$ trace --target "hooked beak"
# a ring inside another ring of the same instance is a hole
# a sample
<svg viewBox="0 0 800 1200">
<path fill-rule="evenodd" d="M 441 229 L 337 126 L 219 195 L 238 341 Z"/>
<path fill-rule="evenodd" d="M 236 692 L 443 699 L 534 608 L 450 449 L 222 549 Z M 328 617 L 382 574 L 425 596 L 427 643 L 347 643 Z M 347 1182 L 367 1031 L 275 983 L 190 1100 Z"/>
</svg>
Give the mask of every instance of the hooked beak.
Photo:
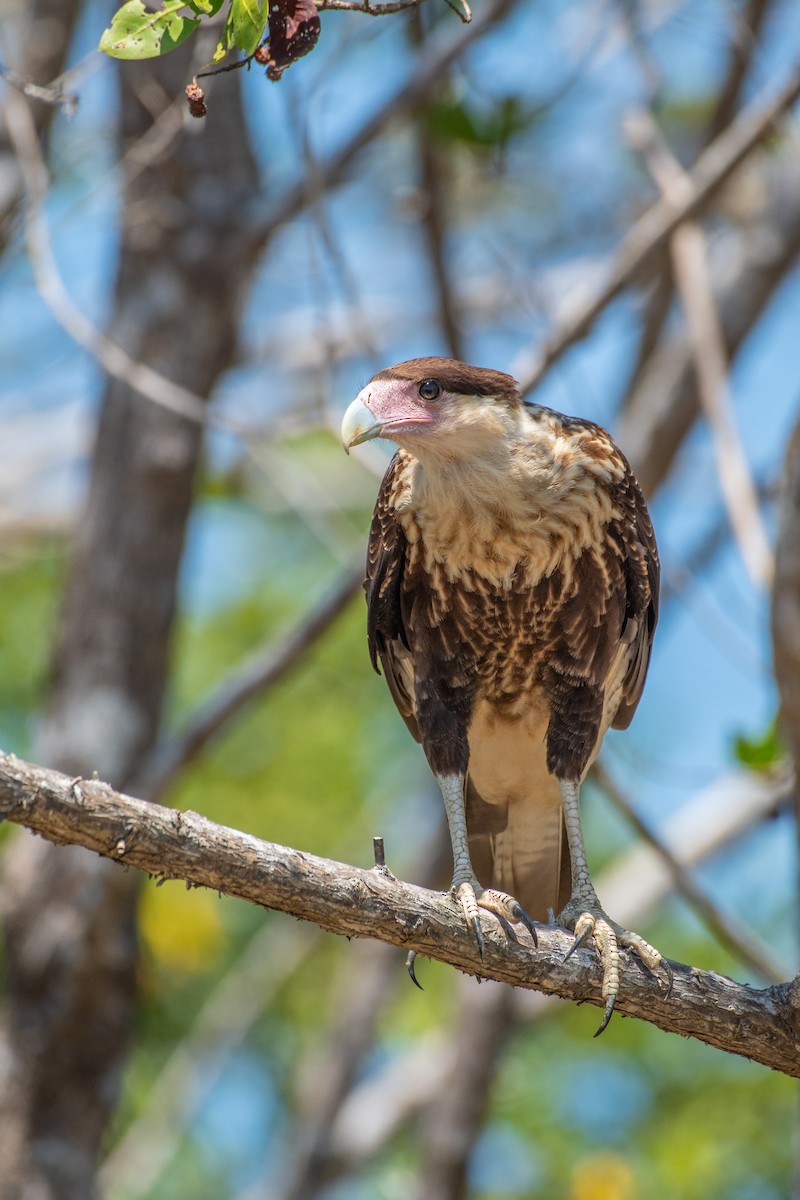
<svg viewBox="0 0 800 1200">
<path fill-rule="evenodd" d="M 348 453 L 351 448 L 381 435 L 383 424 L 358 396 L 348 407 L 342 421 L 341 433 L 344 449 Z"/>
</svg>

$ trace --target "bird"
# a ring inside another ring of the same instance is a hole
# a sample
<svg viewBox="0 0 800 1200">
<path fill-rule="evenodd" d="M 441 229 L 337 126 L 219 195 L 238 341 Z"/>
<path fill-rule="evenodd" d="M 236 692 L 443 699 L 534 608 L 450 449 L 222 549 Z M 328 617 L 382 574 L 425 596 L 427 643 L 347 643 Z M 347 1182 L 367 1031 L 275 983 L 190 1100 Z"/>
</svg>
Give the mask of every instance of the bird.
<svg viewBox="0 0 800 1200">
<path fill-rule="evenodd" d="M 662 966 L 671 989 L 670 964 L 645 939 L 613 922 L 600 905 L 590 873 L 582 829 L 579 790 L 609 728 L 628 727 L 644 688 L 658 614 L 659 559 L 655 536 L 642 492 L 623 454 L 602 426 L 524 400 L 512 375 L 442 357 L 422 357 L 379 370 L 348 407 L 341 425 L 345 450 L 379 437 L 397 445 L 379 490 L 368 539 L 365 587 L 369 655 L 412 735 L 421 745 L 442 793 L 452 847 L 454 871 L 451 890 L 483 956 L 482 910 L 493 914 L 512 938 L 525 927 L 536 942 L 536 924 L 557 920 L 575 936 L 567 957 L 589 939 L 595 944 L 602 967 L 603 1022 L 597 1034 L 607 1027 L 620 991 L 621 946 L 632 950 L 650 973 Z"/>
</svg>

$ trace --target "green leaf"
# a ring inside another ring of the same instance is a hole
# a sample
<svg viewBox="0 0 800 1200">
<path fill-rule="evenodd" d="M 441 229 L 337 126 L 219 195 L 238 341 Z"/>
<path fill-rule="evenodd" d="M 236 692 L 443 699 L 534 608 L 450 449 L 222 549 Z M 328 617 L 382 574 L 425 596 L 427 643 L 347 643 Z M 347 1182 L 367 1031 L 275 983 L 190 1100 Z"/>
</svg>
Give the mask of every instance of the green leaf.
<svg viewBox="0 0 800 1200">
<path fill-rule="evenodd" d="M 751 737 L 741 734 L 734 736 L 733 751 L 735 759 L 752 770 L 763 772 L 767 772 L 778 766 L 785 757 L 785 748 L 780 737 L 777 722 L 773 720 L 763 734 Z"/>
<path fill-rule="evenodd" d="M 489 107 L 479 107 L 464 101 L 445 97 L 428 105 L 424 111 L 430 133 L 440 141 L 460 142 L 478 149 L 504 149 L 513 136 L 530 128 L 540 119 L 540 109 L 522 105 L 516 97 L 497 98 Z"/>
<path fill-rule="evenodd" d="M 231 0 L 230 18 L 233 32 L 233 39 L 236 46 L 246 54 L 253 54 L 263 37 L 267 21 L 268 7 L 266 0 Z"/>
<path fill-rule="evenodd" d="M 235 45 L 232 17 L 232 9 L 229 9 L 226 18 L 224 27 L 214 52 L 212 59 L 214 66 L 223 60 Z"/>
<path fill-rule="evenodd" d="M 187 6 L 199 15 L 214 16 L 221 8 L 225 0 L 186 0 Z"/>
<path fill-rule="evenodd" d="M 112 57 L 123 59 L 142 59 L 163 55 L 174 49 L 194 33 L 200 23 L 198 18 L 180 15 L 187 7 L 185 0 L 166 0 L 162 8 L 156 12 L 145 9 L 142 0 L 129 0 L 113 17 L 110 27 L 104 32 L 98 48 Z"/>
</svg>

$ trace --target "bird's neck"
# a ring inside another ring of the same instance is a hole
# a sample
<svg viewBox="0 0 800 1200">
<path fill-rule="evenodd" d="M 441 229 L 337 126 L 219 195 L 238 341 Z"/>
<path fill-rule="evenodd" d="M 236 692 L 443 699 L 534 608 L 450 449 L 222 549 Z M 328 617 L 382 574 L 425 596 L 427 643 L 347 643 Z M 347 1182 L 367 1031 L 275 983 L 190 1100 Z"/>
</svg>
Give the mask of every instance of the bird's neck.
<svg viewBox="0 0 800 1200">
<path fill-rule="evenodd" d="M 476 574 L 502 590 L 525 581 L 531 585 L 563 564 L 565 558 L 574 560 L 614 515 L 612 496 L 593 456 L 582 449 L 581 438 L 566 434 L 559 421 L 524 416 L 514 435 L 483 447 L 480 453 L 462 456 L 424 449 L 414 455 L 406 452 L 402 494 L 398 498 L 398 513 L 411 546 L 428 570 L 442 571 L 449 580 L 467 582 Z"/>
</svg>

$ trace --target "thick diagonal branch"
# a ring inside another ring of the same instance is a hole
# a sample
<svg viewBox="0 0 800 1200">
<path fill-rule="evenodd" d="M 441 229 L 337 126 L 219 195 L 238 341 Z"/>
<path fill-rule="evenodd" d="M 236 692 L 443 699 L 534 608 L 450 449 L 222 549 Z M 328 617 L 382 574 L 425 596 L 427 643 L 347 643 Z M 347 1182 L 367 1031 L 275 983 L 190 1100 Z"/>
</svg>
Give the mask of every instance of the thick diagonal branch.
<svg viewBox="0 0 800 1200">
<path fill-rule="evenodd" d="M 105 857 L 169 879 L 180 879 L 308 920 L 339 935 L 372 937 L 451 964 L 465 972 L 579 1001 L 601 1005 L 599 971 L 593 952 L 584 948 L 567 964 L 563 958 L 573 939 L 561 929 L 541 928 L 538 951 L 529 943 L 508 941 L 490 919 L 486 920 L 484 957 L 479 959 L 474 940 L 463 924 L 458 908 L 448 896 L 402 883 L 386 872 L 353 867 L 259 840 L 193 813 L 183 813 L 122 795 L 101 782 L 79 780 L 0 755 L 0 816 L 26 826 L 55 843 L 81 844 Z M 676 964 L 672 996 L 665 995 L 662 981 L 626 966 L 619 1011 L 800 1078 L 800 989 L 793 983 L 758 990 L 713 973 Z"/>
</svg>

